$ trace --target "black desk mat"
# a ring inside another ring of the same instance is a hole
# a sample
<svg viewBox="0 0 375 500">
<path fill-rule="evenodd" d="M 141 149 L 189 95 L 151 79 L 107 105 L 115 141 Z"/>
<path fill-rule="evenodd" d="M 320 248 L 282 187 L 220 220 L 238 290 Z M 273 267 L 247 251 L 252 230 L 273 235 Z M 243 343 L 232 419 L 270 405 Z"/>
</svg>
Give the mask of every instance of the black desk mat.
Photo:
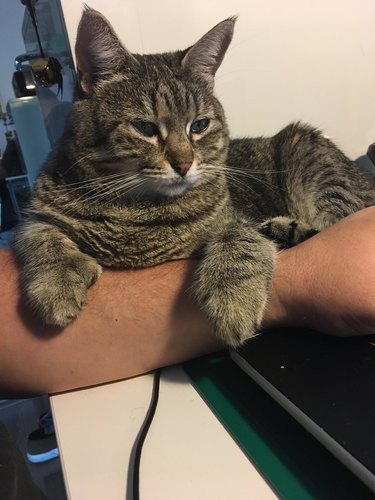
<svg viewBox="0 0 375 500">
<path fill-rule="evenodd" d="M 334 498 L 360 500 L 374 499 L 374 494 L 281 407 L 230 359 L 229 354 L 223 354 L 204 357 L 182 364 L 198 391 L 279 497 L 289 499 L 330 499 Z"/>
</svg>

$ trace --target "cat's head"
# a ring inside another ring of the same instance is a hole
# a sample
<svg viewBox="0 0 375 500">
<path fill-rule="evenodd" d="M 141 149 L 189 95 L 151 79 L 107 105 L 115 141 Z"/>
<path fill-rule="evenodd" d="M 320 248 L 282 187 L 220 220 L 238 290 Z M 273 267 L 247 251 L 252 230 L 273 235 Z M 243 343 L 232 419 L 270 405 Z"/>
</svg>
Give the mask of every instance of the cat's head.
<svg viewBox="0 0 375 500">
<path fill-rule="evenodd" d="M 124 48 L 108 21 L 97 11 L 86 8 L 79 25 L 76 46 L 76 59 L 84 107 L 90 109 L 91 117 L 95 122 L 95 137 L 91 142 L 93 166 L 102 172 L 107 170 L 113 175 L 124 173 L 124 191 L 131 195 L 173 197 L 182 195 L 193 187 L 211 182 L 221 172 L 226 156 L 229 139 L 223 108 L 213 94 L 214 78 L 232 38 L 235 20 L 231 18 L 219 23 L 189 49 L 164 54 L 148 55 L 132 54 Z"/>
</svg>

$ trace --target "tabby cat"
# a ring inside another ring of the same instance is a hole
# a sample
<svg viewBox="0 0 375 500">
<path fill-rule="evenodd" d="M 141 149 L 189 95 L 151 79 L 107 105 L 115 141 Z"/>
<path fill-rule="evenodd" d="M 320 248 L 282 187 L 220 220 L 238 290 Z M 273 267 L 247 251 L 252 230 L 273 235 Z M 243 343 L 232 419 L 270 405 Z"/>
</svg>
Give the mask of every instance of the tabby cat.
<svg viewBox="0 0 375 500">
<path fill-rule="evenodd" d="M 187 50 L 155 55 L 131 54 L 124 48 L 107 20 L 96 11 L 86 7 L 78 28 L 76 52 L 80 91 L 62 138 L 49 157 L 36 181 L 30 204 L 16 233 L 13 245 L 21 266 L 22 289 L 32 309 L 45 323 L 63 327 L 77 316 L 85 302 L 88 287 L 98 279 L 103 267 L 136 268 L 152 266 L 170 260 L 199 256 L 201 260 L 194 286 L 197 299 L 212 323 L 219 338 L 228 345 L 235 346 L 252 336 L 260 326 L 269 291 L 277 248 L 293 245 L 354 211 L 375 203 L 374 183 L 331 142 L 312 127 L 298 123 L 289 125 L 274 137 L 230 140 L 222 106 L 214 95 L 214 76 L 232 39 L 235 18 L 225 19 Z"/>
</svg>

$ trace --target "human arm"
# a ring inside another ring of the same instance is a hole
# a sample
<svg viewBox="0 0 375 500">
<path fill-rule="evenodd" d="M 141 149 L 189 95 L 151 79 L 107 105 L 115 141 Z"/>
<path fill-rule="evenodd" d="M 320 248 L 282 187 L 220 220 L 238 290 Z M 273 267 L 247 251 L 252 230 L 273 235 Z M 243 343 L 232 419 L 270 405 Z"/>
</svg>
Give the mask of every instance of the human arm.
<svg viewBox="0 0 375 500">
<path fill-rule="evenodd" d="M 145 270 L 129 271 L 116 271 L 106 270 L 95 285 L 90 288 L 87 304 L 76 320 L 63 330 L 46 327 L 34 318 L 20 297 L 17 266 L 10 252 L 3 250 L 0 254 L 0 276 L 2 292 L 0 302 L 1 319 L 0 334 L 0 391 L 16 391 L 42 393 L 50 393 L 122 379 L 149 371 L 159 366 L 169 365 L 219 349 L 219 345 L 213 335 L 207 322 L 186 289 L 190 286 L 196 263 L 192 261 L 173 262 Z"/>
<path fill-rule="evenodd" d="M 29 315 L 27 308 L 20 299 L 17 267 L 9 251 L 1 250 L 0 255 L 0 315 L 0 391 L 15 391 L 49 393 L 107 382 L 140 374 L 158 367 L 180 362 L 222 348 L 214 336 L 209 325 L 188 291 L 197 265 L 195 261 L 172 262 L 148 269 L 133 271 L 105 271 L 96 284 L 90 289 L 87 305 L 77 319 L 62 331 L 45 328 Z M 375 223 L 375 207 L 357 213 L 298 246 L 281 252 L 278 257 L 270 298 L 264 318 L 264 327 L 274 327 L 288 324 L 305 326 L 332 334 L 343 335 L 375 332 Z"/>
<path fill-rule="evenodd" d="M 265 315 L 264 326 L 267 327 L 288 325 L 305 327 L 333 335 L 342 336 L 349 336 L 375 333 L 375 207 L 369 207 L 343 219 L 331 227 L 308 240 L 279 254 L 273 280 L 273 287 L 269 306 Z"/>
</svg>

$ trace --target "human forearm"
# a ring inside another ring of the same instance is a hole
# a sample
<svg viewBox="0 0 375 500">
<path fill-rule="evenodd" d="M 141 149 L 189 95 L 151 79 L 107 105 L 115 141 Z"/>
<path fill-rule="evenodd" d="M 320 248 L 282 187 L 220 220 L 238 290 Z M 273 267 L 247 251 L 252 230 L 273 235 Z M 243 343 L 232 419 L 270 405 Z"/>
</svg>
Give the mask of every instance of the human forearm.
<svg viewBox="0 0 375 500">
<path fill-rule="evenodd" d="M 373 250 L 375 246 L 375 207 L 370 207 L 345 218 L 333 226 L 301 244 L 279 253 L 273 280 L 272 292 L 264 320 L 264 327 L 291 325 L 305 327 L 333 335 L 348 336 L 352 335 L 375 334 L 375 254 Z"/>
<path fill-rule="evenodd" d="M 0 329 L 0 391 L 54 392 L 101 383 L 137 375 L 158 367 L 180 362 L 222 348 L 188 290 L 197 265 L 195 261 L 173 262 L 149 269 L 134 271 L 105 271 L 89 292 L 87 305 L 77 319 L 62 331 L 47 329 L 30 316 L 20 297 L 18 286 L 18 271 L 10 252 L 2 250 L 0 254 L 0 287 L 2 291 L 0 299 L 1 322 Z M 302 326 L 333 334 L 349 335 L 375 332 L 375 252 L 375 207 L 353 215 L 302 244 L 282 252 L 278 256 L 270 298 L 264 316 L 264 327 L 287 325 Z"/>
<path fill-rule="evenodd" d="M 186 290 L 190 285 L 195 266 L 194 261 L 173 262 L 147 270 L 129 271 L 105 271 L 98 281 L 90 290 L 86 307 L 74 322 L 62 331 L 47 328 L 33 318 L 19 297 L 17 268 L 9 252 L 0 251 L 0 267 L 4 286 L 1 298 L 0 367 L 0 390 L 17 390 L 33 392 L 54 392 L 101 383 L 137 375 L 158 367 L 175 363 L 219 349 L 219 345 L 212 334 L 209 325 Z"/>
</svg>

